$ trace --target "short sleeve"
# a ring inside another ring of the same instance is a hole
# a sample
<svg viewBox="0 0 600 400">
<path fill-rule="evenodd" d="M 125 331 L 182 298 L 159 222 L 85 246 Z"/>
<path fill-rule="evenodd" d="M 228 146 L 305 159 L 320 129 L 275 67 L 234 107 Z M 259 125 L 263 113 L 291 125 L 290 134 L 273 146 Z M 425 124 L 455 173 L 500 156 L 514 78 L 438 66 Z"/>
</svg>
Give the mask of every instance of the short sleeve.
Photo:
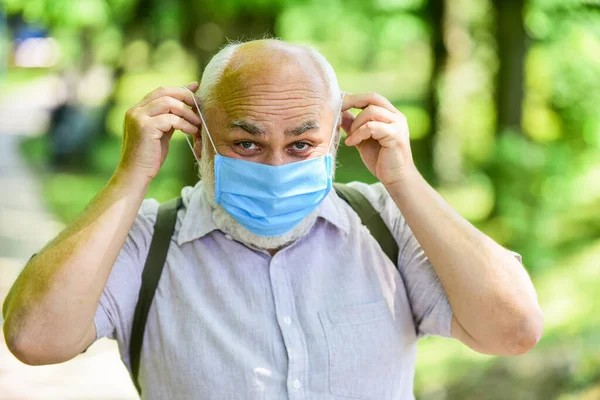
<svg viewBox="0 0 600 400">
<path fill-rule="evenodd" d="M 128 348 L 135 309 L 141 283 L 141 276 L 153 234 L 153 227 L 159 203 L 151 199 L 143 202 L 124 244 L 112 269 L 108 280 L 101 295 L 98 307 L 95 314 L 94 321 L 96 329 L 96 339 L 104 337 L 117 339 L 122 354 Z"/>
<path fill-rule="evenodd" d="M 418 336 L 434 335 L 447 337 L 451 337 L 451 324 L 453 313 L 445 292 L 441 283 L 434 269 L 401 213 L 383 185 L 379 183 L 370 185 L 354 182 L 350 186 L 361 191 L 379 213 L 394 236 L 399 247 L 399 254 L 397 262 L 398 270 L 404 282 L 413 315 Z"/>
</svg>

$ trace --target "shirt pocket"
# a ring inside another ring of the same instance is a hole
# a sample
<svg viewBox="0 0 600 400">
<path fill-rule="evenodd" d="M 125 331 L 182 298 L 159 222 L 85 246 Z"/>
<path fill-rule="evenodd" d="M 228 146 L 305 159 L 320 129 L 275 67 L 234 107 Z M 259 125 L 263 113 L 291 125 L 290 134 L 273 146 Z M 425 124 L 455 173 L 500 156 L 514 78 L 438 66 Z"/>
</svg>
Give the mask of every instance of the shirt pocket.
<svg viewBox="0 0 600 400">
<path fill-rule="evenodd" d="M 329 388 L 331 393 L 337 395 L 363 399 L 375 399 L 380 400 L 389 398 L 400 385 L 402 350 L 400 332 L 385 301 L 381 301 L 338 309 L 320 311 L 319 316 L 325 333 L 329 356 Z"/>
</svg>

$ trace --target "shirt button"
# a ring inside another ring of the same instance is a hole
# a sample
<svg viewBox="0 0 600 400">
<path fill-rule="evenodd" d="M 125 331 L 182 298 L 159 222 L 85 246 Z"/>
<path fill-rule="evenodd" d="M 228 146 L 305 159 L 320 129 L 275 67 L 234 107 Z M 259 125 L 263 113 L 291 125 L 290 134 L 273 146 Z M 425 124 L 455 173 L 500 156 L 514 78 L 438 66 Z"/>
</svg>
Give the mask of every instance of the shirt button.
<svg viewBox="0 0 600 400">
<path fill-rule="evenodd" d="M 301 387 L 301 382 L 298 380 L 294 380 L 292 384 L 293 388 L 296 389 L 300 389 Z"/>
<path fill-rule="evenodd" d="M 291 317 L 289 316 L 284 316 L 283 318 L 283 322 L 288 325 L 292 324 L 291 323 Z"/>
<path fill-rule="evenodd" d="M 232 236 L 228 234 L 226 234 L 225 237 L 227 240 L 233 240 Z"/>
</svg>

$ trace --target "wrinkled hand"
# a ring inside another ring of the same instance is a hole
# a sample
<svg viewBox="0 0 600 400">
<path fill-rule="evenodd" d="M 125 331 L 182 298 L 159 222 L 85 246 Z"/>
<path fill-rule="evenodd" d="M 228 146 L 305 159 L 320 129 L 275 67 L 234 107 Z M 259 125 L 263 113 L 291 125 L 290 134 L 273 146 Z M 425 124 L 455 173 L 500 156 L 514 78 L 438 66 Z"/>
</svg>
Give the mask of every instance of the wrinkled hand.
<svg viewBox="0 0 600 400">
<path fill-rule="evenodd" d="M 392 105 L 387 99 L 376 93 L 363 93 L 355 94 L 345 93 L 342 108 L 342 127 L 347 134 L 345 144 L 349 146 L 356 146 L 364 163 L 372 174 L 376 176 L 385 186 L 392 185 L 401 181 L 406 173 L 415 169 L 410 147 L 409 130 L 405 116 Z M 363 109 L 356 117 L 348 110 L 352 108 Z"/>
<path fill-rule="evenodd" d="M 190 92 L 182 87 L 160 87 L 147 95 L 137 104 L 125 113 L 121 158 L 118 169 L 149 179 L 155 178 L 167 155 L 170 140 L 175 130 L 179 130 L 187 134 L 196 134 L 201 124 L 201 120 L 191 107 L 195 106 Z M 198 82 L 194 82 L 186 86 L 194 93 L 198 88 Z"/>
</svg>

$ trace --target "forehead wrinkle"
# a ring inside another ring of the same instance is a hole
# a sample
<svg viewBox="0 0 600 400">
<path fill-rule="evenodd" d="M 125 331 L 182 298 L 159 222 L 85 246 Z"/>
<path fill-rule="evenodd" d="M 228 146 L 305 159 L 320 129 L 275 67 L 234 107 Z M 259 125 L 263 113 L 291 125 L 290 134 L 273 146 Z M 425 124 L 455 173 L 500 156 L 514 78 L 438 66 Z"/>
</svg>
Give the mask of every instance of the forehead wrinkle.
<svg viewBox="0 0 600 400">
<path fill-rule="evenodd" d="M 316 105 L 307 106 L 294 104 L 283 106 L 279 105 L 260 106 L 255 104 L 249 105 L 235 105 L 227 107 L 221 107 L 220 109 L 229 120 L 239 120 L 253 122 L 253 121 L 269 124 L 279 121 L 293 121 L 302 122 L 310 119 L 320 121 L 324 116 L 323 112 L 324 108 Z"/>
<path fill-rule="evenodd" d="M 245 92 L 270 93 L 292 92 L 296 91 L 317 93 L 317 99 L 327 91 L 320 84 L 313 88 L 308 88 L 316 82 L 314 82 L 295 79 L 291 81 L 287 79 L 280 83 L 275 83 L 272 81 L 263 83 L 257 82 L 250 84 L 247 83 L 243 85 L 238 82 L 230 82 L 230 84 L 225 84 L 226 82 L 221 81 L 221 89 L 220 94 L 227 94 L 241 97 Z"/>
<path fill-rule="evenodd" d="M 215 88 L 214 95 L 215 105 L 226 115 L 227 119 L 248 122 L 260 121 L 263 130 L 277 121 L 292 125 L 307 121 L 308 119 L 320 121 L 326 116 L 329 102 L 328 88 L 319 69 L 306 65 L 306 60 L 297 53 L 292 56 L 287 52 L 271 51 L 252 54 L 238 51 L 224 72 Z M 256 131 L 247 126 L 245 131 Z"/>
<path fill-rule="evenodd" d="M 242 98 L 239 91 L 236 96 L 230 96 L 226 95 L 217 99 L 219 107 L 232 119 L 242 119 L 251 113 L 263 114 L 271 116 L 276 116 L 294 118 L 295 115 L 284 116 L 287 113 L 314 113 L 321 116 L 321 111 L 326 110 L 325 102 L 323 98 L 317 95 L 312 91 L 294 91 L 296 92 L 279 93 L 275 96 L 269 96 L 265 98 L 256 93 L 249 93 Z"/>
<path fill-rule="evenodd" d="M 268 125 L 277 122 L 283 122 L 303 120 L 305 121 L 309 119 L 318 121 L 321 117 L 320 113 L 313 111 L 308 111 L 304 110 L 300 113 L 296 113 L 293 115 L 280 114 L 271 110 L 262 110 L 259 112 L 246 110 L 242 110 L 238 112 L 225 113 L 231 119 L 236 119 L 254 121 L 267 124 Z M 276 121 L 273 120 L 274 117 Z"/>
<path fill-rule="evenodd" d="M 280 101 L 293 101 L 311 104 L 316 104 L 324 102 L 324 98 L 320 94 L 310 90 L 284 90 L 267 92 L 261 91 L 240 90 L 230 93 L 222 93 L 216 97 L 221 106 L 226 106 L 232 103 L 251 106 L 257 103 L 268 103 Z"/>
<path fill-rule="evenodd" d="M 314 105 L 308 106 L 293 104 L 284 106 L 276 105 L 258 105 L 254 104 L 242 105 L 236 105 L 238 104 L 232 106 L 225 109 L 226 113 L 242 113 L 246 112 L 250 113 L 254 112 L 259 113 L 264 112 L 268 112 L 277 113 L 277 111 L 282 112 L 297 110 L 307 113 L 320 109 L 318 106 Z"/>
<path fill-rule="evenodd" d="M 289 101 L 285 100 L 279 101 L 279 100 L 264 102 L 266 104 L 261 104 L 261 102 L 252 102 L 245 100 L 244 102 L 240 102 L 232 100 L 221 105 L 223 109 L 236 110 L 241 109 L 268 108 L 272 109 L 276 108 L 280 109 L 284 111 L 296 108 L 303 108 L 307 109 L 312 108 L 321 108 L 319 104 L 302 102 L 298 99 L 299 100 L 291 100 Z"/>
<path fill-rule="evenodd" d="M 263 102 L 282 100 L 290 100 L 316 102 L 320 106 L 328 101 L 328 88 L 318 70 L 312 71 L 312 68 L 303 68 L 302 61 L 294 57 L 287 57 L 280 53 L 272 53 L 254 56 L 248 54 L 242 55 L 239 51 L 224 72 L 215 88 L 214 97 L 219 106 L 226 106 L 233 102 L 243 101 L 242 99 L 256 100 Z M 274 65 L 272 58 L 280 60 L 282 65 Z"/>
</svg>

